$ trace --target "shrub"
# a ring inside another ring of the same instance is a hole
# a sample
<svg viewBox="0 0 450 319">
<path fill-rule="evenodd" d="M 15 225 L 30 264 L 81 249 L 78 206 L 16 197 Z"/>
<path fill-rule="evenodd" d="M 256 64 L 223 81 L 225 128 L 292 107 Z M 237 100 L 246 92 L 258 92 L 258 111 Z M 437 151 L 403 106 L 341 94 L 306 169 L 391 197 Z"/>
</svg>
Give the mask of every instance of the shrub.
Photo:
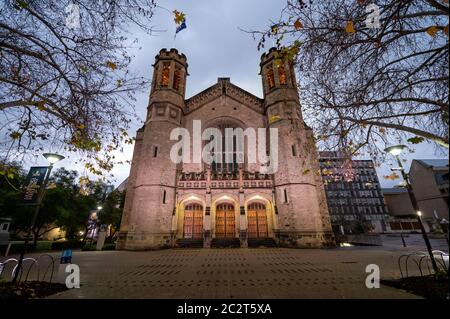
<svg viewBox="0 0 450 319">
<path fill-rule="evenodd" d="M 115 244 L 109 243 L 110 244 L 105 244 L 102 249 L 102 250 L 107 251 L 115 250 L 116 246 Z"/>
<path fill-rule="evenodd" d="M 51 245 L 51 250 L 60 250 L 75 249 L 79 249 L 82 247 L 83 243 L 81 241 L 77 241 L 72 240 L 68 241 L 61 241 L 53 242 Z"/>
<path fill-rule="evenodd" d="M 87 244 L 83 246 L 81 250 L 84 251 L 94 251 L 96 250 L 96 246 L 95 245 Z"/>
</svg>

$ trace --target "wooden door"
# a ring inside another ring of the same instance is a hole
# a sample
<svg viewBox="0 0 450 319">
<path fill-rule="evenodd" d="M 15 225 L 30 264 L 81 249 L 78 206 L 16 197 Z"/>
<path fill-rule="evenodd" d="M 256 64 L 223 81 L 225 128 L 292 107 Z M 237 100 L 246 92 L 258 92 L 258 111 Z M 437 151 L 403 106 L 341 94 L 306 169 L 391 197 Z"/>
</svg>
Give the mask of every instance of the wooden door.
<svg viewBox="0 0 450 319">
<path fill-rule="evenodd" d="M 268 237 L 268 230 L 267 219 L 266 206 L 261 203 L 253 203 L 248 206 L 247 212 L 248 218 L 248 238 L 263 238 Z"/>
<path fill-rule="evenodd" d="M 235 214 L 234 205 L 230 204 L 219 204 L 216 208 L 216 226 L 215 232 L 216 238 L 235 238 Z"/>
<path fill-rule="evenodd" d="M 189 239 L 203 239 L 203 206 L 199 204 L 190 204 L 185 207 L 184 218 L 184 224 L 183 237 Z"/>
</svg>

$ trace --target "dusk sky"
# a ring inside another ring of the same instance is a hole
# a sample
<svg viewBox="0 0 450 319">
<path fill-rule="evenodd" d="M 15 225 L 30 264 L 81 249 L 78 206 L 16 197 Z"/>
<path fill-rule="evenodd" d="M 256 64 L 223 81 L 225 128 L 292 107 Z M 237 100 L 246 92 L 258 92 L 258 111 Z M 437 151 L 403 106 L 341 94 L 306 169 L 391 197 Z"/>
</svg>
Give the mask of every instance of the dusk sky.
<svg viewBox="0 0 450 319">
<path fill-rule="evenodd" d="M 157 8 L 153 21 L 154 29 L 159 31 L 150 36 L 142 31 L 130 32 L 129 37 L 133 38 L 137 37 L 139 42 L 131 52 L 135 57 L 132 66 L 132 71 L 151 79 L 153 61 L 155 56 L 161 48 L 169 48 L 174 47 L 187 56 L 189 66 L 186 99 L 216 83 L 218 77 L 231 77 L 231 82 L 261 98 L 262 96 L 261 80 L 259 74 L 259 60 L 262 53 L 257 51 L 257 43 L 250 35 L 239 30 L 239 27 L 244 29 L 265 30 L 272 20 L 277 20 L 286 1 L 282 0 L 261 1 L 257 0 L 197 0 L 195 1 L 158 1 L 159 5 L 167 9 Z M 142 121 L 145 118 L 149 92 L 149 87 L 145 87 L 142 92 L 137 94 L 136 111 L 141 121 L 134 123 L 129 131 L 130 135 L 134 136 L 136 129 L 142 126 Z M 433 143 L 423 143 L 417 149 L 415 153 L 406 156 L 409 160 L 413 158 L 422 159 L 448 157 L 448 151 L 437 152 Z M 186 14 L 187 29 L 180 32 L 175 39 L 175 25 L 171 12 L 174 8 Z M 120 184 L 129 174 L 130 165 L 121 165 L 114 167 L 115 185 Z M 390 174 L 388 169 L 386 165 L 377 172 L 383 187 L 392 187 L 400 181 L 387 181 L 381 176 Z M 79 170 L 83 173 L 81 166 L 74 163 L 75 159 L 67 159 L 56 165 Z M 123 153 L 116 156 L 130 160 L 132 156 L 133 146 L 126 146 Z M 45 158 L 29 165 L 45 165 Z M 304 119 L 308 122 L 314 119 Z M 410 161 L 405 165 L 409 167 Z"/>
</svg>

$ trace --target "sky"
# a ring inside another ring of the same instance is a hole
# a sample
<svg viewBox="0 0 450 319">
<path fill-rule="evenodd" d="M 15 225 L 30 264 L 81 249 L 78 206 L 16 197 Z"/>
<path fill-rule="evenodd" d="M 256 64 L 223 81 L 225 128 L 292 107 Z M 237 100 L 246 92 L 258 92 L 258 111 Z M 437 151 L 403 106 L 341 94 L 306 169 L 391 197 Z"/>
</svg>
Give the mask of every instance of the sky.
<svg viewBox="0 0 450 319">
<path fill-rule="evenodd" d="M 130 30 L 129 38 L 138 38 L 138 44 L 129 52 L 135 56 L 131 66 L 131 71 L 151 79 L 154 58 L 162 48 L 176 48 L 187 56 L 189 66 L 188 71 L 190 75 L 187 80 L 186 99 L 216 83 L 218 77 L 229 77 L 234 84 L 252 93 L 258 97 L 262 97 L 262 86 L 259 71 L 259 62 L 262 52 L 257 51 L 257 40 L 253 40 L 252 36 L 238 29 L 255 30 L 265 30 L 270 25 L 270 21 L 278 20 L 280 13 L 286 2 L 285 0 L 272 0 L 268 1 L 254 0 L 208 0 L 182 1 L 158 1 L 158 5 L 164 8 L 157 8 L 153 20 L 153 25 L 155 32 L 151 36 L 139 30 Z M 443 152 L 436 152 L 435 146 L 431 143 L 423 143 L 411 154 L 407 154 L 404 158 L 409 161 L 404 166 L 409 167 L 411 159 L 448 158 Z M 139 117 L 143 120 L 146 115 L 146 109 L 148 102 L 149 88 L 143 88 L 142 92 L 138 93 L 135 108 Z M 171 12 L 175 9 L 184 12 L 186 17 L 187 28 L 174 37 L 176 27 Z M 116 165 L 113 171 L 116 186 L 129 176 L 130 165 Z M 378 170 L 378 174 L 383 187 L 392 187 L 400 181 L 387 181 L 381 176 L 389 174 L 389 161 Z M 134 146 L 124 146 L 124 152 L 115 154 L 118 159 L 131 160 Z M 55 165 L 82 171 L 81 166 L 75 163 L 75 159 L 67 159 Z M 135 121 L 128 132 L 134 137 L 136 130 L 142 126 L 142 121 Z M 44 158 L 36 161 L 33 165 L 46 165 Z"/>
</svg>

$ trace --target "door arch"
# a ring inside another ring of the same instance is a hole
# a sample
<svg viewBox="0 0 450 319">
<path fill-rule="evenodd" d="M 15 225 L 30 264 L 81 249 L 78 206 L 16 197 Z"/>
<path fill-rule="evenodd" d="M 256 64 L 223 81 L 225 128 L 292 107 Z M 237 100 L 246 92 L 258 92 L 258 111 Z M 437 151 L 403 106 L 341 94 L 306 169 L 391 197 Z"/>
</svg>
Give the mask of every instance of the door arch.
<svg viewBox="0 0 450 319">
<path fill-rule="evenodd" d="M 190 239 L 203 239 L 203 205 L 195 203 L 192 203 L 185 206 L 184 214 L 183 233 L 183 238 Z"/>
<path fill-rule="evenodd" d="M 216 206 L 216 212 L 215 235 L 216 238 L 235 238 L 235 209 L 233 204 L 229 203 L 222 203 Z"/>
<path fill-rule="evenodd" d="M 247 213 L 248 219 L 248 238 L 264 238 L 268 237 L 268 225 L 267 218 L 266 205 L 258 202 L 248 205 Z"/>
</svg>

